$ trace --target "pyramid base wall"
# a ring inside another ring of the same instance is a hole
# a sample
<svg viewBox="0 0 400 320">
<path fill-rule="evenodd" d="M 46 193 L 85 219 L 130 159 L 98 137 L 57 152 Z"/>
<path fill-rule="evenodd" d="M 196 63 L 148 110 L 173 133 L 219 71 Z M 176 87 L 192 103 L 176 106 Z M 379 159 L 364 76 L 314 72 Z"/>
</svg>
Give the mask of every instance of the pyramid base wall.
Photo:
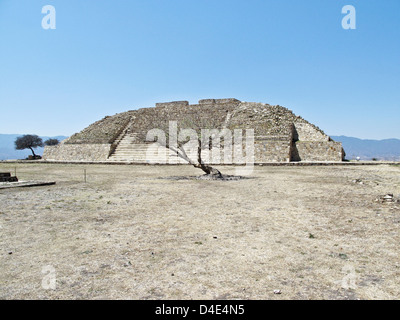
<svg viewBox="0 0 400 320">
<path fill-rule="evenodd" d="M 66 161 L 106 161 L 110 153 L 111 144 L 64 144 L 62 143 L 56 146 L 46 146 L 43 153 L 43 160 Z"/>
<path fill-rule="evenodd" d="M 309 141 L 305 142 L 299 141 L 291 145 L 290 141 L 255 141 L 254 158 L 256 163 L 281 162 L 292 162 L 303 161 L 307 162 L 314 161 L 342 161 L 344 156 L 341 143 L 330 141 Z M 51 161 L 109 161 L 109 157 L 111 150 L 111 144 L 64 144 L 62 143 L 56 146 L 46 146 L 43 153 L 43 159 Z M 222 153 L 220 158 L 224 159 Z M 149 161 L 153 163 L 158 161 Z M 221 164 L 224 164 L 222 159 Z M 237 163 L 242 163 L 242 160 Z"/>
<path fill-rule="evenodd" d="M 292 152 L 291 161 L 308 161 L 306 162 L 315 161 L 343 161 L 344 155 L 342 145 L 340 142 L 328 141 L 298 141 L 293 145 Z"/>
</svg>

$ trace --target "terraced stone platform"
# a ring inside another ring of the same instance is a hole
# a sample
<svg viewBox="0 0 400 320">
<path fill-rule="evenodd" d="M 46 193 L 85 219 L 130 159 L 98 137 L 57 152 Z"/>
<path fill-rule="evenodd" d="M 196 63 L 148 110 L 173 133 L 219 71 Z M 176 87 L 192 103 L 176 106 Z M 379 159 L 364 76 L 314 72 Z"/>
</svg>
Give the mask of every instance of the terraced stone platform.
<svg viewBox="0 0 400 320">
<path fill-rule="evenodd" d="M 188 119 L 203 122 L 209 122 L 215 124 L 215 130 L 242 130 L 244 135 L 246 129 L 254 129 L 254 162 L 259 163 L 277 162 L 326 161 L 343 161 L 345 154 L 341 144 L 334 141 L 319 128 L 300 117 L 296 115 L 290 110 L 281 106 L 272 106 L 267 104 L 250 102 L 242 102 L 236 99 L 203 99 L 196 104 L 190 105 L 188 101 L 181 101 L 162 103 L 157 103 L 156 107 L 133 110 L 106 117 L 67 139 L 57 146 L 46 146 L 43 156 L 45 160 L 56 161 L 132 162 L 137 163 L 184 163 L 174 153 L 146 140 L 146 134 L 162 121 L 176 121 L 178 130 L 191 128 L 188 124 Z M 222 144 L 211 150 L 203 150 L 203 156 L 206 160 L 209 152 L 221 152 L 219 159 L 224 159 L 224 150 Z M 243 159 L 232 157 L 232 163 L 243 163 Z M 197 157 L 194 152 L 189 151 L 191 157 Z M 244 142 L 240 147 L 245 150 Z"/>
</svg>

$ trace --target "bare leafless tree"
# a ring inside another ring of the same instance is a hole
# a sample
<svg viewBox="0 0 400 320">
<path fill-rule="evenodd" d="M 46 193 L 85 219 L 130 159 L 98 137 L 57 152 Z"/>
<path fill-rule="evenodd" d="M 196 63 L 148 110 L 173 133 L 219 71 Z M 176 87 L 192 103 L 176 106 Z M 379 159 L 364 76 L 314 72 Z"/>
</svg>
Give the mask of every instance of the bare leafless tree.
<svg viewBox="0 0 400 320">
<path fill-rule="evenodd" d="M 221 119 L 211 119 L 199 117 L 198 114 L 185 115 L 185 120 L 172 121 L 161 119 L 153 122 L 154 131 L 150 134 L 146 134 L 145 140 L 158 143 L 162 146 L 172 151 L 177 156 L 196 168 L 200 169 L 206 174 L 214 177 L 215 178 L 222 178 L 221 172 L 217 169 L 208 164 L 203 160 L 202 151 L 205 150 L 210 150 L 213 146 L 213 140 L 219 142 L 221 137 Z M 194 159 L 188 155 L 186 148 L 189 143 L 196 146 L 196 158 Z M 153 133 L 158 131 L 164 132 L 164 136 L 160 138 L 161 136 Z"/>
</svg>

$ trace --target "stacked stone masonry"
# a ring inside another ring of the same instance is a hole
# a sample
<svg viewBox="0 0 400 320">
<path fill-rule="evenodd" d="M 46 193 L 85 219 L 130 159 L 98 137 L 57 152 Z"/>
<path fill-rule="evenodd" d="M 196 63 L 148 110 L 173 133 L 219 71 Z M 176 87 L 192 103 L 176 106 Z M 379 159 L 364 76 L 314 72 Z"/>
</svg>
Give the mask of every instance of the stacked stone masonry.
<svg viewBox="0 0 400 320">
<path fill-rule="evenodd" d="M 94 123 L 80 132 L 73 135 L 56 146 L 46 146 L 43 155 L 44 160 L 65 161 L 118 161 L 138 163 L 166 163 L 185 163 L 184 161 L 157 143 L 147 141 L 146 137 L 152 129 L 163 129 L 166 133 L 170 121 L 176 121 L 178 134 L 183 129 L 195 127 L 208 129 L 210 127 L 218 130 L 227 129 L 232 133 L 238 130 L 243 132 L 243 138 L 246 138 L 246 129 L 254 130 L 254 155 L 253 159 L 255 163 L 303 161 L 343 161 L 345 154 L 341 144 L 334 141 L 316 126 L 296 115 L 290 110 L 281 106 L 273 106 L 261 103 L 244 102 L 234 99 L 201 99 L 198 104 L 190 105 L 188 101 L 181 101 L 162 103 L 157 103 L 155 108 L 143 108 L 129 111 L 106 117 Z M 233 148 L 243 148 L 243 157 L 226 157 L 227 152 L 222 145 L 218 146 L 213 146 L 214 150 L 202 150 L 204 159 L 215 159 L 207 161 L 214 164 L 216 158 L 208 157 L 211 153 L 215 154 L 220 153 L 219 161 L 226 163 L 243 163 L 246 156 L 246 144 L 244 140 L 242 144 Z M 196 158 L 196 148 L 188 149 L 188 155 L 192 158 Z"/>
</svg>

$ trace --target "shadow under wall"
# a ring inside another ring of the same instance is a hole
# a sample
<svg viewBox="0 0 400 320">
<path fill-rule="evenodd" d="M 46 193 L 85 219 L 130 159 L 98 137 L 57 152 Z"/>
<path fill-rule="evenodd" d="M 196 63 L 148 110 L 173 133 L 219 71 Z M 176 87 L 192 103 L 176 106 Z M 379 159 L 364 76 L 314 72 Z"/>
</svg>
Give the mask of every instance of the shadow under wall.
<svg viewBox="0 0 400 320">
<path fill-rule="evenodd" d="M 297 162 L 301 161 L 301 160 L 296 144 L 294 140 L 292 143 L 291 154 L 290 161 L 293 162 Z"/>
<path fill-rule="evenodd" d="M 296 143 L 299 139 L 298 137 L 298 133 L 294 124 L 292 127 L 292 142 L 290 160 L 292 162 L 297 162 L 301 161 L 301 159 L 297 148 Z"/>
</svg>

